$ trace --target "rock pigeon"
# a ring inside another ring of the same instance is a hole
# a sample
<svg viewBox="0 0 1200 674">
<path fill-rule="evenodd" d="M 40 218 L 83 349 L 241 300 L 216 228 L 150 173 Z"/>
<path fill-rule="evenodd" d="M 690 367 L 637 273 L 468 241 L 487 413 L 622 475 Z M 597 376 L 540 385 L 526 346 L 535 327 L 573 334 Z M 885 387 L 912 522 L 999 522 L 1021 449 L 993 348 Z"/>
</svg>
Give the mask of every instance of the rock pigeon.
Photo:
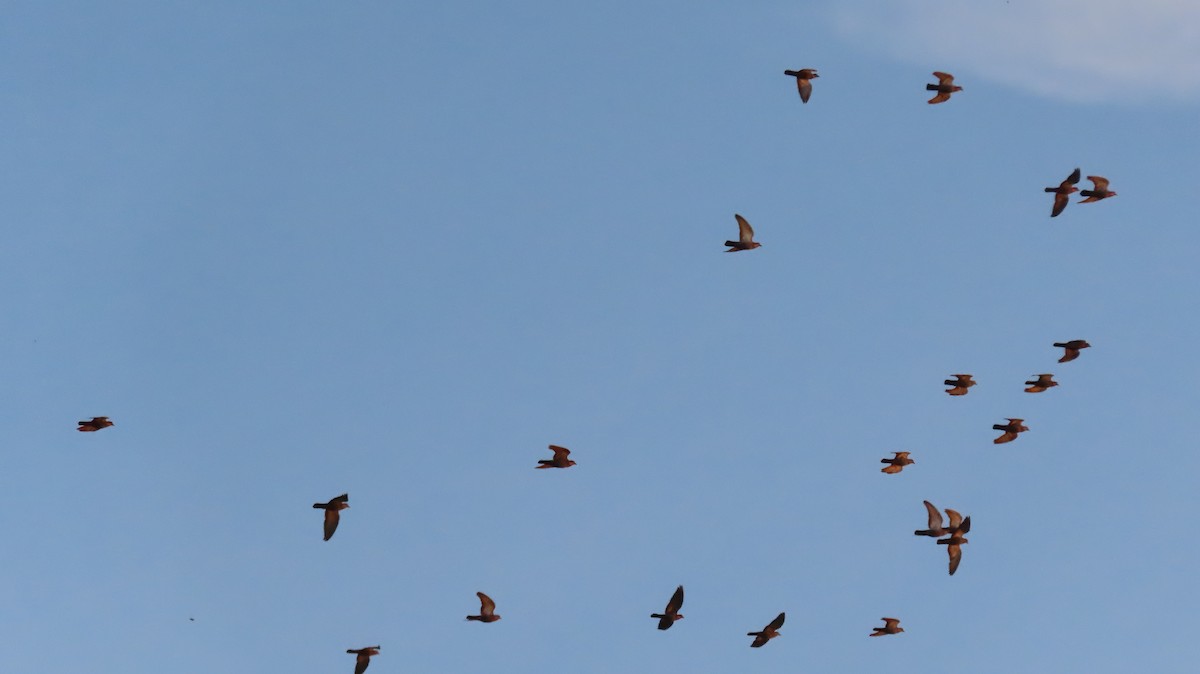
<svg viewBox="0 0 1200 674">
<path fill-rule="evenodd" d="M 348 494 L 344 494 L 332 499 L 326 503 L 314 503 L 312 507 L 316 509 L 325 509 L 324 522 L 324 540 L 327 541 L 331 538 L 339 525 L 340 517 L 339 511 L 350 507 L 348 503 Z"/>
<path fill-rule="evenodd" d="M 805 68 L 797 71 L 789 70 L 784 71 L 786 76 L 791 76 L 796 77 L 799 94 L 803 103 L 808 103 L 812 89 L 811 80 L 819 77 L 816 69 Z"/>
<path fill-rule="evenodd" d="M 927 102 L 930 104 L 936 104 L 944 102 L 950 99 L 951 94 L 962 90 L 962 86 L 957 86 L 953 84 L 954 76 L 950 74 L 942 72 L 933 72 L 933 76 L 938 78 L 939 84 L 926 84 L 926 90 L 939 92 Z"/>
<path fill-rule="evenodd" d="M 676 621 L 685 618 L 679 611 L 682 606 L 684 599 L 684 590 L 682 586 L 678 586 L 676 590 L 666 606 L 662 614 L 654 613 L 650 617 L 659 619 L 658 630 L 668 630 Z"/>
<path fill-rule="evenodd" d="M 1080 181 L 1080 169 L 1076 168 L 1073 173 L 1060 183 L 1059 187 L 1048 187 L 1043 190 L 1046 192 L 1055 194 L 1054 203 L 1052 210 L 1051 217 L 1056 217 L 1064 210 L 1068 203 L 1068 198 L 1070 194 L 1079 191 L 1074 185 Z"/>
</svg>

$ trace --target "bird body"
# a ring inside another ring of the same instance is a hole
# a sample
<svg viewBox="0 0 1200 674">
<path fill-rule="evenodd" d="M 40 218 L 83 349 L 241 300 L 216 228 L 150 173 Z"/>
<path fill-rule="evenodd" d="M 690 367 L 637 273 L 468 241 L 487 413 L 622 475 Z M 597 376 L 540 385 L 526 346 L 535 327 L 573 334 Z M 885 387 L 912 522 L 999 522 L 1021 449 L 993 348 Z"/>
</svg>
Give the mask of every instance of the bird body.
<svg viewBox="0 0 1200 674">
<path fill-rule="evenodd" d="M 807 103 L 811 95 L 812 87 L 811 80 L 820 77 L 817 73 L 816 69 L 806 68 L 798 70 L 785 70 L 784 74 L 788 76 L 792 76 L 796 78 L 799 93 L 802 103 Z"/>
<path fill-rule="evenodd" d="M 940 81 L 936 84 L 926 84 L 926 90 L 939 92 L 927 102 L 930 104 L 936 104 L 944 102 L 950 99 L 951 94 L 962 90 L 962 86 L 957 86 L 953 84 L 954 76 L 948 73 L 934 71 L 932 75 Z"/>
<path fill-rule="evenodd" d="M 1082 190 L 1079 195 L 1086 197 L 1078 203 L 1088 203 L 1097 201 L 1111 197 L 1117 196 L 1116 192 L 1108 190 L 1109 180 L 1100 176 L 1087 176 L 1087 179 L 1093 183 L 1093 190 Z"/>
<path fill-rule="evenodd" d="M 966 395 L 970 387 L 974 386 L 978 382 L 975 382 L 970 374 L 954 374 L 955 379 L 951 380 L 945 380 L 944 385 L 953 387 L 945 392 L 952 396 L 957 396 Z"/>
<path fill-rule="evenodd" d="M 785 623 L 785 613 L 781 612 L 775 619 L 760 631 L 747 633 L 748 636 L 754 636 L 755 638 L 750 647 L 759 648 L 775 637 L 779 636 L 778 630 Z"/>
<path fill-rule="evenodd" d="M 738 214 L 734 214 L 739 226 L 739 240 L 735 241 L 726 240 L 724 245 L 731 247 L 726 252 L 734 252 L 742 250 L 748 250 L 760 247 L 761 243 L 753 241 L 754 232 L 747 220 Z"/>
<path fill-rule="evenodd" d="M 93 432 L 115 425 L 105 416 L 94 417 L 90 420 L 83 420 L 79 421 L 77 431 L 82 432 Z"/>
<path fill-rule="evenodd" d="M 1024 419 L 1019 419 L 1009 418 L 1007 424 L 994 424 L 992 429 L 1004 431 L 1004 434 L 993 440 L 994 444 L 1001 444 L 1009 442 L 1016 439 L 1019 433 L 1030 430 L 1022 423 Z"/>
<path fill-rule="evenodd" d="M 885 626 L 873 628 L 874 632 L 868 636 L 873 637 L 896 634 L 906 631 L 904 629 L 899 627 L 900 620 L 896 618 L 891 618 L 885 617 L 880 619 L 885 622 Z"/>
<path fill-rule="evenodd" d="M 895 474 L 901 472 L 904 466 L 913 464 L 916 462 L 908 458 L 910 452 L 905 451 L 903 452 L 894 452 L 895 456 L 890 459 L 882 459 L 881 463 L 890 464 L 880 471 L 888 474 Z"/>
<path fill-rule="evenodd" d="M 328 503 L 314 503 L 312 507 L 316 509 L 322 509 L 325 511 L 324 522 L 324 540 L 327 541 L 332 537 L 337 528 L 340 521 L 340 510 L 345 509 L 350 507 L 348 503 L 348 494 L 344 494 L 330 500 Z"/>
<path fill-rule="evenodd" d="M 576 465 L 576 461 L 568 459 L 571 450 L 564 447 L 549 444 L 548 448 L 554 452 L 553 459 L 548 459 L 538 460 L 539 465 L 535 467 L 536 469 L 559 468 L 566 468 Z"/>
<path fill-rule="evenodd" d="M 1048 187 L 1043 190 L 1046 192 L 1055 194 L 1054 203 L 1052 210 L 1051 217 L 1056 217 L 1063 211 L 1068 203 L 1068 198 L 1070 194 L 1079 191 L 1074 185 L 1080 181 L 1080 169 L 1076 168 L 1073 173 L 1060 183 L 1059 187 Z"/>
<path fill-rule="evenodd" d="M 1064 348 L 1064 355 L 1057 361 L 1060 363 L 1071 361 L 1079 357 L 1081 349 L 1088 348 L 1091 346 L 1086 340 L 1072 340 L 1064 343 L 1053 343 L 1054 347 Z"/>
<path fill-rule="evenodd" d="M 369 665 L 370 657 L 379 654 L 380 646 L 368 647 L 360 649 L 349 649 L 345 652 L 356 655 L 356 664 L 354 674 L 363 674 Z"/>
<path fill-rule="evenodd" d="M 684 600 L 684 591 L 682 586 L 678 586 L 665 608 L 663 614 L 653 613 L 650 617 L 659 619 L 658 630 L 668 630 L 676 621 L 684 618 L 683 614 L 679 613 Z"/>
<path fill-rule="evenodd" d="M 476 592 L 481 604 L 480 615 L 469 615 L 465 618 L 469 621 L 478 621 L 486 623 L 494 622 L 501 619 L 500 615 L 495 614 L 495 602 L 487 595 L 481 592 Z"/>
<path fill-rule="evenodd" d="M 962 526 L 952 534 L 950 538 L 938 540 L 936 544 L 943 545 L 947 545 L 949 561 L 949 575 L 954 575 L 961 561 L 962 553 L 961 546 L 970 542 L 964 536 L 970 529 L 970 518 L 968 517 L 962 522 Z"/>
<path fill-rule="evenodd" d="M 1059 386 L 1058 382 L 1052 380 L 1053 374 L 1036 374 L 1036 379 L 1024 382 L 1028 388 L 1024 388 L 1025 392 L 1034 393 L 1043 392 L 1052 387 Z"/>
</svg>

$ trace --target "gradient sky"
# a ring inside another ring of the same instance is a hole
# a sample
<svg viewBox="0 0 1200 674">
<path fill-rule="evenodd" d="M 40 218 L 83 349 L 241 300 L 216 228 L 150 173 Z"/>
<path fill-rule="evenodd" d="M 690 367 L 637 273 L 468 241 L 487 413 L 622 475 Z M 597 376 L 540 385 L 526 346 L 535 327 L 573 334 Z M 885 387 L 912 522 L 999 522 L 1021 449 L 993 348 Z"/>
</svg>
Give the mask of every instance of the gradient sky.
<svg viewBox="0 0 1200 674">
<path fill-rule="evenodd" d="M 1200 651 L 1193 624 L 1200 599 L 1195 411 L 1200 405 L 1196 176 L 1200 90 L 1200 8 L 1189 2 L 444 2 L 8 2 L 0 25 L 4 327 L 7 439 L 0 484 L 8 504 L 0 672 L 351 673 L 350 648 L 382 644 L 370 674 L 492 672 L 1192 672 Z M 910 533 L 924 526 L 923 498 L 973 516 L 961 569 L 949 578 L 944 548 Z M 1049 217 L 1054 186 L 1075 168 L 1109 177 L 1119 197 Z M 311 504 L 346 492 L 352 505 L 330 543 Z M 945 105 L 926 105 L 931 70 L 952 71 L 965 90 Z M 735 211 L 754 223 L 762 249 L 726 256 L 720 242 L 736 236 Z M 684 621 L 661 633 L 652 619 L 679 583 L 687 589 Z M 567 471 L 533 471 L 549 442 L 569 446 L 579 465 Z M 464 623 L 480 589 L 497 600 L 500 623 Z M 1031 431 L 1007 446 L 990 443 L 1004 417 L 1024 417 Z M 782 637 L 752 651 L 747 636 L 786 610 Z M 972 372 L 980 384 L 960 399 L 939 384 L 951 372 Z M 819 68 L 808 106 L 783 69 Z M 897 476 L 881 475 L 879 459 L 903 449 L 918 462 Z M 1037 396 L 1021 391 L 1026 377 L 1052 371 L 1062 386 Z M 1052 342 L 1081 338 L 1094 346 L 1062 366 Z M 880 615 L 901 617 L 904 635 L 867 639 Z M 108 414 L 116 427 L 77 434 L 75 420 Z"/>
</svg>

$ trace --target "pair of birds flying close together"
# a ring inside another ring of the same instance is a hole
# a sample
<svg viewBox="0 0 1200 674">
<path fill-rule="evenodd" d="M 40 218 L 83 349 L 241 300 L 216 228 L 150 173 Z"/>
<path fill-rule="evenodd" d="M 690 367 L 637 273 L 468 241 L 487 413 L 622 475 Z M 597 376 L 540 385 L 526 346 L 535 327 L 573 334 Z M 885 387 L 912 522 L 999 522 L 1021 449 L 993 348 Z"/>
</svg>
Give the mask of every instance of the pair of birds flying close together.
<svg viewBox="0 0 1200 674">
<path fill-rule="evenodd" d="M 944 380 L 944 385 L 952 387 L 945 392 L 952 396 L 961 396 L 968 394 L 968 389 L 978 383 L 973 380 L 973 375 L 967 374 L 954 374 L 955 380 Z M 1053 374 L 1049 373 L 1036 374 L 1037 379 L 1024 382 L 1027 387 L 1024 392 L 1034 393 L 1043 392 L 1049 388 L 1059 386 L 1058 382 L 1052 380 Z"/>
<path fill-rule="evenodd" d="M 936 104 L 944 102 L 950 99 L 951 94 L 962 90 L 962 87 L 954 84 L 954 76 L 948 73 L 934 71 L 933 76 L 939 79 L 938 84 L 926 84 L 926 90 L 938 92 L 927 103 Z M 808 103 L 812 90 L 812 80 L 820 77 L 816 69 L 806 68 L 798 70 L 785 70 L 783 74 L 796 78 L 797 86 L 802 103 Z"/>
<path fill-rule="evenodd" d="M 1056 217 L 1061 214 L 1067 205 L 1069 195 L 1078 191 L 1084 198 L 1078 203 L 1089 203 L 1116 196 L 1117 192 L 1108 190 L 1109 180 L 1100 176 L 1087 176 L 1087 179 L 1093 183 L 1093 189 L 1080 191 L 1075 185 L 1079 182 L 1081 175 L 1080 169 L 1076 168 L 1071 174 L 1056 187 L 1045 187 L 1044 192 L 1055 194 L 1051 217 Z"/>
<path fill-rule="evenodd" d="M 964 517 L 955 510 L 949 509 L 945 511 L 949 519 L 949 526 L 944 526 L 944 521 L 941 514 L 935 506 L 927 501 L 923 501 L 928 514 L 927 529 L 914 531 L 914 535 L 936 538 L 939 545 L 946 545 L 949 557 L 949 575 L 954 575 L 961 561 L 962 554 L 961 545 L 969 542 L 963 535 L 970 531 L 971 523 L 970 516 Z M 941 538 L 948 535 L 950 538 Z"/>
</svg>

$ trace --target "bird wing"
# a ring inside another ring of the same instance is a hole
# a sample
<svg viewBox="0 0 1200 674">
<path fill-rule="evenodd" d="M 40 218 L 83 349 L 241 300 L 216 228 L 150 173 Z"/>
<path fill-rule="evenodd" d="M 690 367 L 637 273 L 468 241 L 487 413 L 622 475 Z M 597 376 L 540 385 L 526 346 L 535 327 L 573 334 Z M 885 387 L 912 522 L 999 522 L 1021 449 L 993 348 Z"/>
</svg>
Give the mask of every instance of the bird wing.
<svg viewBox="0 0 1200 674">
<path fill-rule="evenodd" d="M 957 532 L 959 536 L 966 533 L 970 533 L 971 523 L 971 519 L 968 515 L 963 521 Z"/>
<path fill-rule="evenodd" d="M 810 80 L 803 77 L 797 77 L 797 84 L 800 97 L 803 103 L 807 103 L 811 95 L 812 87 Z"/>
<path fill-rule="evenodd" d="M 1017 438 L 1017 434 L 1011 431 L 1006 431 L 1003 435 L 993 440 L 994 444 L 1001 444 L 1009 442 Z"/>
<path fill-rule="evenodd" d="M 358 654 L 356 659 L 355 674 L 363 674 L 369 666 L 370 656 L 363 653 Z"/>
<path fill-rule="evenodd" d="M 962 515 L 956 511 L 951 509 L 946 509 L 946 512 L 949 517 L 949 525 L 948 529 L 952 531 L 957 531 L 963 521 Z"/>
<path fill-rule="evenodd" d="M 735 214 L 735 219 L 737 220 L 739 228 L 739 241 L 743 243 L 752 243 L 754 234 L 753 229 L 746 219 L 738 214 Z"/>
<path fill-rule="evenodd" d="M 897 627 L 899 624 L 900 620 L 896 618 L 891 618 L 885 617 L 881 619 L 885 621 L 885 628 L 891 629 Z"/>
<path fill-rule="evenodd" d="M 932 104 L 936 104 L 944 102 L 950 99 L 950 93 L 939 93 L 927 101 L 927 103 Z"/>
<path fill-rule="evenodd" d="M 1094 191 L 1101 192 L 1107 192 L 1108 190 L 1109 180 L 1103 177 L 1097 176 L 1087 176 L 1087 179 L 1091 181 L 1094 185 Z"/>
<path fill-rule="evenodd" d="M 953 84 L 954 76 L 948 73 L 936 71 L 932 73 L 934 77 L 937 77 L 940 85 L 948 85 Z"/>
<path fill-rule="evenodd" d="M 962 553 L 961 546 L 956 544 L 951 544 L 947 546 L 949 557 L 949 575 L 954 575 L 961 561 Z"/>
<path fill-rule="evenodd" d="M 330 500 L 329 505 L 335 505 L 340 504 L 348 502 L 348 493 L 343 494 Z"/>
<path fill-rule="evenodd" d="M 334 534 L 338 526 L 340 519 L 340 515 L 338 509 L 326 509 L 324 519 L 324 540 L 328 541 Z"/>
<path fill-rule="evenodd" d="M 941 514 L 935 506 L 927 501 L 923 501 L 924 504 L 928 512 L 928 527 L 932 530 L 943 529 L 943 519 Z"/>
<path fill-rule="evenodd" d="M 880 470 L 887 474 L 895 474 L 901 472 L 904 466 L 897 464 L 892 464 Z"/>
<path fill-rule="evenodd" d="M 684 591 L 683 586 L 678 586 L 676 590 L 666 606 L 665 613 L 669 615 L 672 615 L 678 612 L 681 608 L 684 601 Z"/>
<path fill-rule="evenodd" d="M 895 456 L 895 458 L 907 458 L 911 452 L 907 451 L 901 451 L 899 452 L 894 452 Z"/>
<path fill-rule="evenodd" d="M 1080 169 L 1077 167 L 1067 179 L 1063 181 L 1063 185 L 1074 185 L 1078 183 L 1080 179 L 1081 175 Z"/>
<path fill-rule="evenodd" d="M 1055 194 L 1051 217 L 1055 217 L 1062 213 L 1066 206 L 1068 205 L 1069 201 L 1068 195 L 1060 192 Z"/>
<path fill-rule="evenodd" d="M 548 448 L 554 452 L 554 460 L 565 460 L 568 455 L 570 454 L 570 450 L 564 447 L 553 445 L 549 445 Z"/>
<path fill-rule="evenodd" d="M 785 621 L 785 612 L 781 612 L 772 622 L 767 625 L 764 631 L 768 631 L 768 632 L 777 630 L 782 627 Z"/>
<path fill-rule="evenodd" d="M 495 602 L 487 595 L 481 592 L 476 592 L 481 602 L 481 615 L 486 616 L 493 615 L 495 610 Z"/>
</svg>

